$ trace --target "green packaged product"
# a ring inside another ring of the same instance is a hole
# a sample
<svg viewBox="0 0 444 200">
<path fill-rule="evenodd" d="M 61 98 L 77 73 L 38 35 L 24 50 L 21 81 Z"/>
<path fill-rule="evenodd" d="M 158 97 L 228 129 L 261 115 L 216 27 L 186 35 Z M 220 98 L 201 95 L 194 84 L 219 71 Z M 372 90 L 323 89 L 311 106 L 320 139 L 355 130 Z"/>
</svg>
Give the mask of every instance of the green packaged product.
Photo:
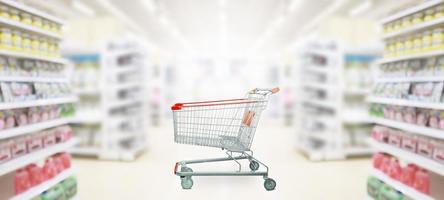
<svg viewBox="0 0 444 200">
<path fill-rule="evenodd" d="M 388 186 L 386 185 L 382 187 L 380 191 L 378 200 L 404 200 L 404 196 L 403 194 L 399 192 L 394 190 Z"/>
<path fill-rule="evenodd" d="M 66 179 L 61 183 L 64 188 L 65 194 L 65 196 L 69 199 L 75 196 L 77 192 L 77 181 L 75 177 L 71 177 Z"/>
<path fill-rule="evenodd" d="M 65 197 L 64 188 L 59 184 L 58 184 L 51 189 L 45 192 L 41 195 L 41 199 L 44 200 L 69 200 Z"/>
<path fill-rule="evenodd" d="M 370 176 L 367 180 L 367 192 L 371 197 L 376 198 L 378 197 L 378 194 L 380 189 L 383 184 L 381 181 L 374 177 Z"/>
</svg>

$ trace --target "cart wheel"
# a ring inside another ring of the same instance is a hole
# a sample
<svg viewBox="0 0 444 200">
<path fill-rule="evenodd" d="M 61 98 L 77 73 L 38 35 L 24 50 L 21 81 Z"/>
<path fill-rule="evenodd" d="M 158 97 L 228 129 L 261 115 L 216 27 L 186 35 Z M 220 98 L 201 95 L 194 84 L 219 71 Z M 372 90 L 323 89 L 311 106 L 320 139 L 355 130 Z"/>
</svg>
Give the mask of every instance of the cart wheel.
<svg viewBox="0 0 444 200">
<path fill-rule="evenodd" d="M 191 168 L 187 167 L 182 167 L 181 170 L 181 172 L 193 172 L 193 170 Z M 186 176 L 182 176 L 179 178 L 183 178 Z"/>
<path fill-rule="evenodd" d="M 181 181 L 181 185 L 183 189 L 191 189 L 193 185 L 193 179 L 192 181 L 191 177 L 184 177 L 186 178 L 182 178 Z"/>
<path fill-rule="evenodd" d="M 249 166 L 250 168 L 253 172 L 258 170 L 260 166 L 258 162 L 253 160 L 251 161 L 250 162 Z"/>
<path fill-rule="evenodd" d="M 275 180 L 274 180 L 270 178 L 266 178 L 264 182 L 264 186 L 267 191 L 271 191 L 275 189 L 276 185 L 276 184 Z"/>
</svg>

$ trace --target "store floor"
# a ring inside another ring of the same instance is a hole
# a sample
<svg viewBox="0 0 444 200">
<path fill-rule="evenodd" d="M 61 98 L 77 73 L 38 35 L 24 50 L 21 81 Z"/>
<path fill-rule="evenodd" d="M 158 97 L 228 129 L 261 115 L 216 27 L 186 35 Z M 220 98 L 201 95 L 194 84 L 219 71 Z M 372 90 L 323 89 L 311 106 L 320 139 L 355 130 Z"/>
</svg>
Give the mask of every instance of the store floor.
<svg viewBox="0 0 444 200">
<path fill-rule="evenodd" d="M 222 151 L 218 149 L 173 144 L 173 134 L 171 126 L 150 129 L 150 146 L 147 152 L 135 162 L 122 162 L 100 161 L 92 159 L 75 159 L 79 184 L 79 191 L 81 200 L 110 199 L 128 200 L 161 199 L 225 200 L 230 199 L 282 199 L 323 200 L 328 199 L 349 200 L 365 199 L 365 183 L 369 170 L 370 163 L 369 159 L 356 159 L 344 161 L 320 162 L 309 162 L 294 149 L 295 134 L 293 129 L 270 125 L 259 126 L 253 145 L 256 157 L 270 166 L 270 176 L 277 181 L 276 191 L 266 192 L 263 186 L 263 180 L 258 177 L 194 177 L 194 185 L 192 190 L 182 190 L 179 178 L 173 175 L 173 165 L 177 160 L 211 157 L 224 155 Z M 217 168 L 236 169 L 236 165 L 228 163 L 222 166 L 213 166 Z"/>
</svg>

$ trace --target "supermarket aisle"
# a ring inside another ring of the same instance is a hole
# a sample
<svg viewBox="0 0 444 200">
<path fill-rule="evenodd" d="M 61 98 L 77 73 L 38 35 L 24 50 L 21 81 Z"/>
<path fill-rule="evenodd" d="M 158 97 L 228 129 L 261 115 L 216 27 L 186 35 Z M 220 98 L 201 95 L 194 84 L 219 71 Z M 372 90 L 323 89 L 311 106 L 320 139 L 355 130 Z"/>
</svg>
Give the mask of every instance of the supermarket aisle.
<svg viewBox="0 0 444 200">
<path fill-rule="evenodd" d="M 344 161 L 315 163 L 309 162 L 298 154 L 290 141 L 294 141 L 294 134 L 292 130 L 270 125 L 264 125 L 258 129 L 253 146 L 256 156 L 271 167 L 271 177 L 277 180 L 277 189 L 273 192 L 266 192 L 263 187 L 263 180 L 257 177 L 212 177 L 194 178 L 193 190 L 187 191 L 181 190 L 179 178 L 172 174 L 174 161 L 178 160 L 209 157 L 214 156 L 223 156 L 223 152 L 217 149 L 180 145 L 174 144 L 171 126 L 151 130 L 151 142 L 149 151 L 134 163 L 128 163 L 82 159 L 75 159 L 75 164 L 78 168 L 79 192 L 81 199 L 208 199 L 211 195 L 211 199 L 305 199 L 364 199 L 365 187 L 358 183 L 364 183 L 368 175 L 369 159 L 360 159 Z M 227 169 L 235 169 L 233 164 L 229 163 L 225 166 L 215 166 Z"/>
</svg>

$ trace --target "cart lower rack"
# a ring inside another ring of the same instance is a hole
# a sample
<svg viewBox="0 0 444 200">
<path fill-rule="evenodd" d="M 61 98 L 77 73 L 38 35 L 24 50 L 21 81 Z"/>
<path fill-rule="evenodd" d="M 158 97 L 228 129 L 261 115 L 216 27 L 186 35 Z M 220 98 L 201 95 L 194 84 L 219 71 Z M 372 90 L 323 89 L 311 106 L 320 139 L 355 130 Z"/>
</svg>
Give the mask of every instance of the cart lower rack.
<svg viewBox="0 0 444 200">
<path fill-rule="evenodd" d="M 174 139 L 176 143 L 221 148 L 226 151 L 227 157 L 176 162 L 174 173 L 181 178 L 181 184 L 183 189 L 191 189 L 193 185 L 192 176 L 262 176 L 264 179 L 264 186 L 266 190 L 274 190 L 276 186 L 276 182 L 268 176 L 269 167 L 253 157 L 253 153 L 250 149 L 254 136 L 262 111 L 266 108 L 270 94 L 278 93 L 279 88 L 271 89 L 255 89 L 247 93 L 246 98 L 225 100 L 183 103 L 177 103 L 172 106 L 174 126 Z M 233 161 L 237 163 L 239 167 L 237 171 L 227 172 L 195 172 L 187 165 L 191 164 L 217 162 L 222 161 Z M 242 165 L 239 160 L 248 160 L 250 171 L 242 171 Z M 261 165 L 265 167 L 265 171 L 257 171 Z"/>
</svg>

